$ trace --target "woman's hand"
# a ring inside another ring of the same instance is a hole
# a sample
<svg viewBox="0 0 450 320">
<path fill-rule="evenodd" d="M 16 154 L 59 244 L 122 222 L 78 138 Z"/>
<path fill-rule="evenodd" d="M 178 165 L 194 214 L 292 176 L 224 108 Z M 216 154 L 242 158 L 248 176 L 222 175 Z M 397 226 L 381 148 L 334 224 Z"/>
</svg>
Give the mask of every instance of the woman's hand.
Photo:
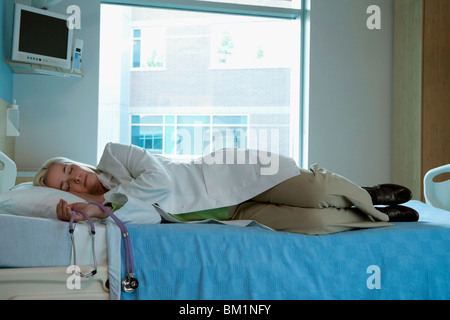
<svg viewBox="0 0 450 320">
<path fill-rule="evenodd" d="M 84 212 L 91 218 L 105 219 L 109 216 L 100 209 L 97 205 L 79 202 L 80 203 L 73 203 L 69 205 L 65 200 L 61 199 L 57 205 L 56 210 L 58 219 L 65 221 L 70 221 L 72 215 L 72 211 L 79 210 Z M 86 219 L 81 213 L 76 213 L 75 217 L 74 222 L 82 221 Z"/>
</svg>

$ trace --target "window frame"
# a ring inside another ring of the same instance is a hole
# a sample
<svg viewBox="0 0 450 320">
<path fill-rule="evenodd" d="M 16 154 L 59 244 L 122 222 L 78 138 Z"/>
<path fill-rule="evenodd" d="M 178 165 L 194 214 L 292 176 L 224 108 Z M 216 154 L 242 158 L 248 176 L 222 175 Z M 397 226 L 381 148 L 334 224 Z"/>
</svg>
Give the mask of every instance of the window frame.
<svg viewBox="0 0 450 320">
<path fill-rule="evenodd" d="M 209 1 L 187 0 L 122 0 L 101 0 L 101 3 L 106 4 L 115 4 L 133 6 L 140 6 L 157 8 L 186 10 L 202 12 L 235 14 L 288 19 L 296 19 L 301 18 L 305 11 L 302 8 L 308 9 L 308 0 L 301 0 L 301 9 L 277 7 L 273 7 L 260 5 L 253 5 L 233 3 Z"/>
</svg>

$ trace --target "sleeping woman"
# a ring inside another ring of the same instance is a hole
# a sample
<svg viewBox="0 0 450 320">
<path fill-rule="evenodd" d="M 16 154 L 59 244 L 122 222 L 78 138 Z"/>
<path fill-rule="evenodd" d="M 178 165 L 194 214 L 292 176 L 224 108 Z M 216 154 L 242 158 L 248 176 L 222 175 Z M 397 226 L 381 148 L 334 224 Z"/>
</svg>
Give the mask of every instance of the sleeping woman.
<svg viewBox="0 0 450 320">
<path fill-rule="evenodd" d="M 211 219 L 231 224 L 244 220 L 251 220 L 275 230 L 313 235 L 329 234 L 353 229 L 389 226 L 390 222 L 407 221 L 418 221 L 419 215 L 415 210 L 399 204 L 409 201 L 412 196 L 410 190 L 402 186 L 391 184 L 384 184 L 372 187 L 360 187 L 343 177 L 314 165 L 308 170 L 299 168 L 292 159 L 277 154 L 273 154 L 252 150 L 223 149 L 187 163 L 174 162 L 133 145 L 108 143 L 97 168 L 62 158 L 49 159 L 34 177 L 34 184 L 58 189 L 72 193 L 86 200 L 105 204 L 125 223 L 148 223 L 197 221 Z M 72 210 L 82 210 L 93 218 L 104 219 L 108 216 L 95 205 L 82 202 L 69 204 L 61 199 L 56 208 L 58 218 L 67 221 L 72 217 Z M 81 214 L 77 214 L 75 222 L 85 219 Z"/>
</svg>

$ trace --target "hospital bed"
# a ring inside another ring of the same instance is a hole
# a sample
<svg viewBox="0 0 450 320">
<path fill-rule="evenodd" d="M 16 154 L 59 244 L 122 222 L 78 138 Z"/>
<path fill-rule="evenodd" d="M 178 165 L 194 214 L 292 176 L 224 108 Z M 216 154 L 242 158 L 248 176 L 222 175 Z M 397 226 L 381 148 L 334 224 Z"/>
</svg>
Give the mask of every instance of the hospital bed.
<svg viewBox="0 0 450 320">
<path fill-rule="evenodd" d="M 355 230 L 324 236 L 311 236 L 271 231 L 256 227 L 245 227 L 211 224 L 184 224 L 168 223 L 145 225 L 127 224 L 133 250 L 136 275 L 140 286 L 130 294 L 120 289 L 125 269 L 125 253 L 119 229 L 113 221 L 96 221 L 95 249 L 98 268 L 97 274 L 89 279 L 76 279 L 68 268 L 72 262 L 72 246 L 68 230 L 68 223 L 55 219 L 54 200 L 62 196 L 69 201 L 77 200 L 71 194 L 63 194 L 57 190 L 22 184 L 0 195 L 0 299 L 119 299 L 126 300 L 149 299 L 195 300 L 199 299 L 216 300 L 254 299 L 269 300 L 318 299 L 450 299 L 450 212 L 416 201 L 406 203 L 420 213 L 420 222 L 398 223 L 391 227 Z M 84 273 L 92 270 L 93 261 L 89 225 L 83 222 L 76 225 L 75 232 L 77 261 Z"/>
</svg>

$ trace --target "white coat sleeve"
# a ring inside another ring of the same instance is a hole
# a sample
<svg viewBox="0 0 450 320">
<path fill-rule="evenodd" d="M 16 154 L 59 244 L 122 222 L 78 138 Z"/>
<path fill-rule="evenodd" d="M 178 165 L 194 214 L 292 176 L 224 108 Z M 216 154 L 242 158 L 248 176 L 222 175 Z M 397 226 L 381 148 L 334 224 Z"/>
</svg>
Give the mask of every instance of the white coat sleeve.
<svg viewBox="0 0 450 320">
<path fill-rule="evenodd" d="M 153 206 L 153 204 L 166 197 L 170 191 L 171 183 L 171 178 L 161 161 L 152 155 L 144 149 L 131 145 L 108 143 L 105 148 L 104 153 L 97 168 L 100 170 L 107 172 L 116 177 L 119 182 L 117 186 L 105 193 L 105 201 L 122 205 L 124 206 L 116 212 L 120 220 L 122 215 L 124 220 L 132 220 L 132 215 L 138 215 L 138 211 L 142 211 L 146 208 L 151 212 L 157 214 Z M 141 223 L 149 217 L 137 219 L 136 223 Z M 123 217 L 128 214 L 129 218 Z M 152 221 L 157 218 L 151 218 Z"/>
<path fill-rule="evenodd" d="M 161 199 L 165 198 L 170 191 L 171 185 L 171 178 L 162 162 L 144 149 L 131 145 L 114 144 L 110 143 L 105 148 L 105 152 L 99 164 L 98 169 L 109 172 L 111 174 L 118 177 L 120 183 L 105 194 L 105 199 L 114 194 L 118 194 L 135 197 L 150 204 L 156 203 Z"/>
</svg>

